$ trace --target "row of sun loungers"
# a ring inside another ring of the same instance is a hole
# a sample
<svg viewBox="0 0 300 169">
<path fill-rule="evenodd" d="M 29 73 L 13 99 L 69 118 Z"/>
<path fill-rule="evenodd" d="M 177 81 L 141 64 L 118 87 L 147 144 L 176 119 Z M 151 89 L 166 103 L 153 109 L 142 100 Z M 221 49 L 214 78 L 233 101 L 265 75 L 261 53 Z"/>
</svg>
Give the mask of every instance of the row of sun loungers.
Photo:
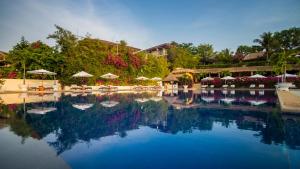
<svg viewBox="0 0 300 169">
<path fill-rule="evenodd" d="M 235 88 L 235 85 L 231 84 L 233 85 L 222 85 L 222 88 Z M 214 88 L 214 85 L 203 85 L 200 87 L 205 88 Z M 260 84 L 259 83 L 258 88 L 264 88 L 265 87 L 264 84 Z M 254 84 L 252 84 L 248 87 L 251 88 L 256 88 L 256 85 Z"/>
</svg>

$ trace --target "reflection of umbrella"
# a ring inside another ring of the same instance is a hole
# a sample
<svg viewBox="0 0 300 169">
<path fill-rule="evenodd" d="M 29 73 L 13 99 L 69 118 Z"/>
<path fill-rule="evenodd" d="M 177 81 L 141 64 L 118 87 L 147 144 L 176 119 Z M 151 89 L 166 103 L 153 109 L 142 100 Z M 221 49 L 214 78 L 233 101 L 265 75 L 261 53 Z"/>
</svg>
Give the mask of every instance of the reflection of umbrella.
<svg viewBox="0 0 300 169">
<path fill-rule="evenodd" d="M 137 76 L 136 80 L 144 80 L 142 81 L 146 80 L 149 80 L 149 78 L 142 76 L 138 77 Z"/>
<path fill-rule="evenodd" d="M 265 76 L 258 74 L 256 74 L 249 77 L 250 78 L 267 78 Z"/>
<path fill-rule="evenodd" d="M 50 112 L 57 110 L 56 108 L 52 107 L 47 108 L 41 107 L 42 108 L 30 109 L 32 110 L 27 110 L 27 113 L 37 114 L 41 114 L 42 115 L 47 113 Z"/>
<path fill-rule="evenodd" d="M 119 102 L 113 101 L 104 101 L 100 103 L 103 107 L 108 107 L 108 108 L 116 106 L 118 103 L 119 105 Z"/>
<path fill-rule="evenodd" d="M 102 74 L 101 78 L 110 79 L 115 79 L 119 77 L 120 76 L 115 75 L 111 73 L 108 73 L 103 75 Z"/>
<path fill-rule="evenodd" d="M 155 77 L 153 78 L 151 78 L 151 80 L 156 81 L 161 81 L 162 79 L 163 78 Z"/>
<path fill-rule="evenodd" d="M 142 103 L 149 101 L 149 99 L 141 98 L 137 98 L 139 99 L 135 99 L 135 101 Z"/>
<path fill-rule="evenodd" d="M 209 102 L 213 102 L 215 100 L 214 97 L 201 97 L 202 100 L 209 103 Z"/>
<path fill-rule="evenodd" d="M 256 106 L 266 103 L 266 101 L 261 101 L 251 100 L 247 102 L 251 103 L 249 104 Z"/>
<path fill-rule="evenodd" d="M 225 98 L 220 100 L 228 104 L 236 100 L 232 98 Z"/>
<path fill-rule="evenodd" d="M 157 102 L 162 100 L 162 98 L 160 97 L 151 97 L 150 100 Z"/>
<path fill-rule="evenodd" d="M 76 108 L 80 110 L 85 110 L 90 108 L 95 104 L 78 103 L 76 104 L 71 105 L 75 108 Z"/>
<path fill-rule="evenodd" d="M 30 74 L 45 75 L 56 75 L 56 73 L 48 71 L 48 70 L 43 69 L 40 69 L 36 70 L 28 71 L 26 72 Z M 43 85 L 43 78 L 42 80 L 42 87 Z"/>
<path fill-rule="evenodd" d="M 279 75 L 275 77 L 279 77 L 280 78 L 285 76 L 286 77 L 297 77 L 297 75 L 285 73 L 286 74 Z"/>
</svg>

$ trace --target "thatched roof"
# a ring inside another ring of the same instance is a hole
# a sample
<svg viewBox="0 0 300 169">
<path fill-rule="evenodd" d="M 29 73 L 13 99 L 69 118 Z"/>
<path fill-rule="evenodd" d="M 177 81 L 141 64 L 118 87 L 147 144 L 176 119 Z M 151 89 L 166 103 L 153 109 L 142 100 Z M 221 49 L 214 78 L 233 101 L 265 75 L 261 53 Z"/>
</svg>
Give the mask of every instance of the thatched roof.
<svg viewBox="0 0 300 169">
<path fill-rule="evenodd" d="M 168 76 L 163 79 L 163 81 L 167 82 L 166 81 L 168 82 L 171 81 L 178 81 L 178 80 L 175 75 L 171 74 L 168 75 Z"/>
<path fill-rule="evenodd" d="M 2 51 L 0 51 L 0 61 L 4 61 L 7 55 L 8 54 Z"/>
<path fill-rule="evenodd" d="M 251 53 L 246 55 L 243 59 L 243 61 L 247 61 L 254 60 L 264 57 L 264 53 L 262 50 L 261 52 Z"/>
</svg>

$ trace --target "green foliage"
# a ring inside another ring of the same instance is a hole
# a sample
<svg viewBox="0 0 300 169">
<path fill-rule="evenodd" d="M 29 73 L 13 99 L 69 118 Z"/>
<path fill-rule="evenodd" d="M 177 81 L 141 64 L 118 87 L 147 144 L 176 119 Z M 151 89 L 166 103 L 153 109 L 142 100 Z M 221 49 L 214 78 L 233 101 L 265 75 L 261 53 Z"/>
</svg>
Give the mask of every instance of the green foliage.
<svg viewBox="0 0 300 169">
<path fill-rule="evenodd" d="M 233 56 L 232 58 L 233 53 L 234 52 L 232 52 L 228 49 L 227 48 L 223 50 L 217 54 L 216 58 L 216 62 L 219 63 L 225 63 L 229 64 L 227 63 L 232 63 Z"/>
<path fill-rule="evenodd" d="M 72 75 L 82 70 L 90 73 L 94 75 L 93 77 L 88 79 L 88 84 L 94 84 L 101 79 L 100 76 L 106 73 L 113 73 L 121 76 L 115 83 L 122 84 L 127 84 L 133 82 L 138 75 L 142 76 L 146 76 L 150 78 L 155 77 L 164 77 L 169 73 L 167 60 L 162 57 L 157 57 L 140 53 L 134 54 L 131 48 L 127 47 L 126 41 L 120 41 L 119 46 L 106 43 L 97 39 L 93 39 L 88 36 L 82 39 L 77 39 L 75 35 L 59 26 L 55 25 L 56 31 L 48 36 L 49 39 L 54 39 L 56 43 L 56 47 L 51 47 L 39 41 L 31 43 L 22 38 L 20 42 L 9 52 L 9 60 L 12 65 L 11 69 L 19 71 L 19 77 L 22 77 L 24 66 L 26 70 L 41 69 L 41 68 L 56 72 L 59 80 L 64 84 L 80 83 L 83 80 L 79 78 L 73 78 Z"/>
<path fill-rule="evenodd" d="M 171 64 L 171 69 L 178 68 L 196 68 L 199 61 L 199 57 L 196 57 L 198 56 L 192 54 L 188 49 L 178 46 L 173 46 L 169 49 L 168 54 L 169 61 Z"/>
<path fill-rule="evenodd" d="M 204 64 L 205 65 L 209 63 L 212 63 L 213 61 L 213 57 L 214 57 L 216 53 L 215 53 L 212 45 L 210 44 L 202 44 L 198 45 L 196 49 L 197 49 L 197 54 L 200 58 L 200 64 Z"/>
</svg>

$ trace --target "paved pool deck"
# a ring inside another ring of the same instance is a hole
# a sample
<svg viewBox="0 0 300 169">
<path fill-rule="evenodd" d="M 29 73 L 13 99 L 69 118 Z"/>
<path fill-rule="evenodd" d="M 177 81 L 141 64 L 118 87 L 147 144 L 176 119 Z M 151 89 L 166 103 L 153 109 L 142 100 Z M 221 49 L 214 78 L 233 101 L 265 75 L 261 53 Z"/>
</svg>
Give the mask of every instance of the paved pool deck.
<svg viewBox="0 0 300 169">
<path fill-rule="evenodd" d="M 300 115 L 300 91 L 298 90 L 285 91 L 281 91 L 277 90 L 277 93 L 281 108 L 283 112 L 287 112 L 296 113 Z"/>
</svg>

